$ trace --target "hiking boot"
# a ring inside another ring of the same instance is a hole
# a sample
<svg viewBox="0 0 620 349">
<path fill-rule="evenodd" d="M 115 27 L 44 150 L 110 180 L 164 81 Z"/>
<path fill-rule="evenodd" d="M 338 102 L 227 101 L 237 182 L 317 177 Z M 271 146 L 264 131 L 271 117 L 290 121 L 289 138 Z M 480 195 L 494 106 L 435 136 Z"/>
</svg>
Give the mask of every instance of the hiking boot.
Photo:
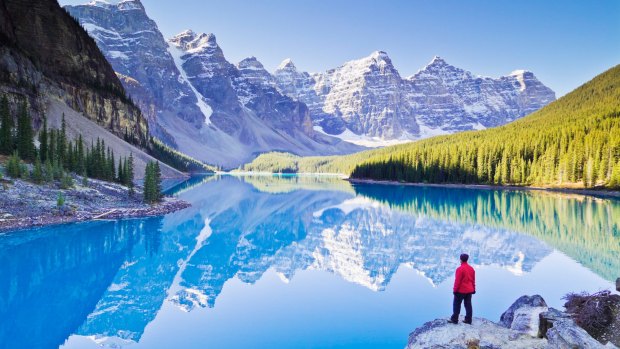
<svg viewBox="0 0 620 349">
<path fill-rule="evenodd" d="M 472 325 L 472 320 L 464 320 L 463 323 L 467 324 Z"/>
<path fill-rule="evenodd" d="M 449 319 L 448 322 L 456 325 L 457 323 L 458 325 L 458 320 Z"/>
</svg>

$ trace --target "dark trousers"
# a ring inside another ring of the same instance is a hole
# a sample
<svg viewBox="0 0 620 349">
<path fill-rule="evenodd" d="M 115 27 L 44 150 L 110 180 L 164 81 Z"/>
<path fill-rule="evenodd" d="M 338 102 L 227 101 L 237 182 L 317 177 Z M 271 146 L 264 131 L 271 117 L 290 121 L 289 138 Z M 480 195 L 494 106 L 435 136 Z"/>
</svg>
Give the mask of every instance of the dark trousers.
<svg viewBox="0 0 620 349">
<path fill-rule="evenodd" d="M 455 293 L 453 303 L 453 314 L 451 317 L 451 321 L 458 322 L 461 308 L 461 304 L 464 300 L 464 304 L 466 312 L 465 321 L 471 323 L 473 314 L 471 299 L 472 299 L 472 294 Z"/>
</svg>

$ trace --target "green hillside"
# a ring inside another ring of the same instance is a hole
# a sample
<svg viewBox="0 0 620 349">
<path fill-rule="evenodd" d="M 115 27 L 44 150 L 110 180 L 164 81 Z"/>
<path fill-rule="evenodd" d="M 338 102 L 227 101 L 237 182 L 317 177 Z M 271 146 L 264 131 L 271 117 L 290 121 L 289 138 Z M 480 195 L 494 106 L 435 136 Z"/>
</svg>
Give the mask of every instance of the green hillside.
<svg viewBox="0 0 620 349">
<path fill-rule="evenodd" d="M 286 172 L 335 172 L 349 174 L 355 178 L 437 183 L 484 183 L 506 185 L 537 185 L 563 187 L 601 187 L 620 188 L 620 64 L 599 75 L 580 87 L 537 112 L 507 125 L 487 130 L 465 132 L 453 135 L 436 137 L 420 141 L 363 152 L 347 156 L 298 158 L 287 154 L 275 153 L 262 155 L 252 163 L 244 166 L 243 170 L 270 171 L 286 168 Z"/>
</svg>

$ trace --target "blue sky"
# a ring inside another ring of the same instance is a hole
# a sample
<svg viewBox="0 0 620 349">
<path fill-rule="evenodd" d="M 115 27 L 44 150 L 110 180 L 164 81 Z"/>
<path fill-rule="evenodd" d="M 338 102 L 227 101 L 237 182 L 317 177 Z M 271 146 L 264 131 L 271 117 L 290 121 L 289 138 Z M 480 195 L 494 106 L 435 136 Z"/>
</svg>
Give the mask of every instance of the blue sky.
<svg viewBox="0 0 620 349">
<path fill-rule="evenodd" d="M 142 0 L 147 12 L 158 24 L 166 38 L 189 28 L 197 32 L 211 32 L 215 34 L 228 60 L 234 63 L 248 56 L 256 56 L 271 72 L 285 58 L 291 58 L 299 69 L 313 72 L 326 70 L 340 65 L 346 61 L 363 57 L 376 50 L 385 50 L 403 76 L 409 76 L 428 63 L 435 54 L 443 57 L 447 62 L 480 75 L 495 76 L 507 74 L 516 69 L 529 69 L 560 96 L 620 62 L 620 1 L 541 1 L 537 0 L 503 1 L 486 0 L 477 1 L 315 0 Z M 60 0 L 61 4 L 78 4 L 88 2 L 84 0 Z"/>
</svg>

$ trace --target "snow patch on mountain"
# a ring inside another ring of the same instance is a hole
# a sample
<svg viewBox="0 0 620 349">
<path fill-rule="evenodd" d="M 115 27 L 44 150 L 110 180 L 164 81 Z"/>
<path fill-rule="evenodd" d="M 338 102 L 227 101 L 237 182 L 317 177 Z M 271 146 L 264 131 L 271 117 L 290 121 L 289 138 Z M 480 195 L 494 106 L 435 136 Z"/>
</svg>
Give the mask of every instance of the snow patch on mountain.
<svg viewBox="0 0 620 349">
<path fill-rule="evenodd" d="M 207 126 L 211 124 L 210 118 L 213 113 L 212 109 L 204 100 L 204 99 L 192 84 L 190 83 L 186 73 L 182 66 L 184 62 L 183 58 L 184 52 L 179 49 L 170 43 L 168 46 L 168 51 L 172 57 L 175 64 L 177 68 L 180 73 L 179 77 L 179 81 L 183 83 L 187 83 L 197 100 L 197 105 L 205 117 L 205 123 Z"/>
<path fill-rule="evenodd" d="M 329 134 L 323 130 L 322 126 L 313 126 L 314 130 L 323 134 L 330 136 L 336 137 L 344 141 L 366 147 L 372 148 L 383 147 L 405 143 L 409 142 L 417 138 L 405 132 L 399 139 L 384 139 L 380 137 L 375 137 L 364 135 L 359 135 L 346 128 L 342 133 L 334 135 L 333 134 Z"/>
</svg>

